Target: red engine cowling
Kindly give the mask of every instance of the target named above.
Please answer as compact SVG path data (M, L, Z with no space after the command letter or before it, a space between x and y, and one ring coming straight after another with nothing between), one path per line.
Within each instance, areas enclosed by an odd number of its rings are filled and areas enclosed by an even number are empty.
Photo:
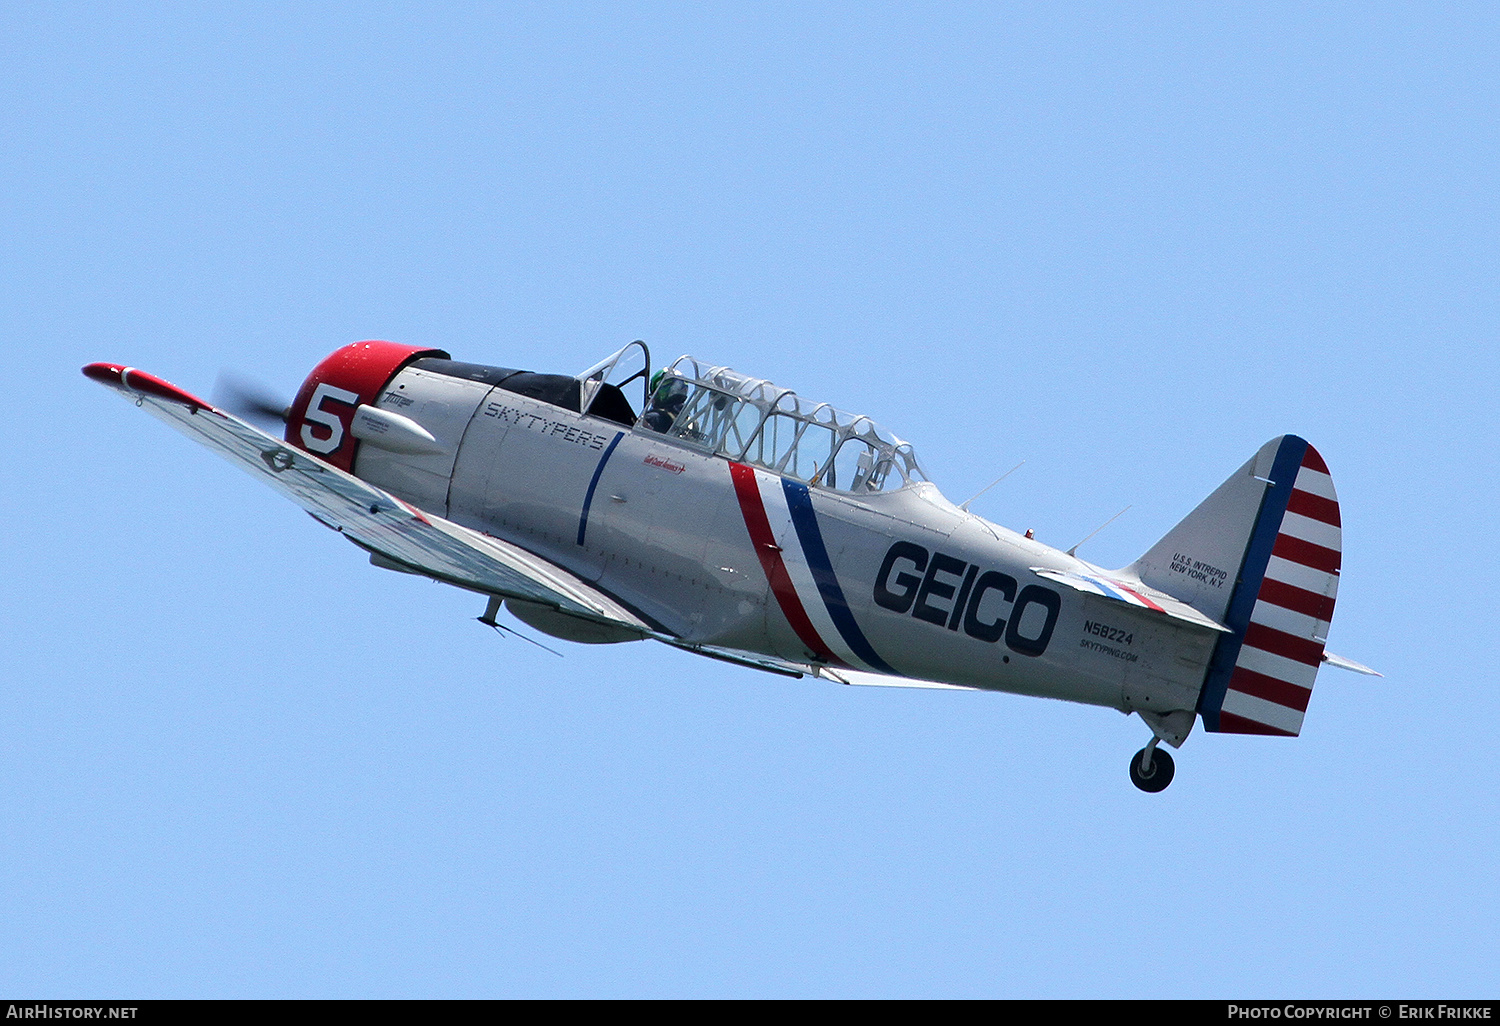
M368 340L353 343L336 350L321 362L304 381L290 409L285 436L287 443L305 450L346 471L352 471L358 441L350 432L352 417L360 404L373 405L384 387L405 365L421 357L449 358L449 353L437 349L403 345L387 341Z

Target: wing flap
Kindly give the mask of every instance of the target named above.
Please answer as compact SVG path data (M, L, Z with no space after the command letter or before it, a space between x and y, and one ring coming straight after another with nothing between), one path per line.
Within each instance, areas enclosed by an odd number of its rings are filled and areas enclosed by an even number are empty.
M984 689L935 681L889 675L807 662L799 662L768 655L717 646L694 644L662 638L669 644L688 652L731 663L794 678L813 677L844 685L898 687L922 689L975 691Z
M625 606L559 566L514 545L425 512L212 406L207 402L156 377L119 365L91 364L84 372L246 471L373 554L448 583L485 593L544 604L567 614L630 629L644 636L668 640Z
M816 671L818 676L839 683L849 685L915 688L921 689L978 691L983 689L968 686L914 678L894 676L839 667L819 666Z
M669 644L684 651L737 665L795 678L818 674L814 666L752 652L718 646L694 644L665 638L659 638Z

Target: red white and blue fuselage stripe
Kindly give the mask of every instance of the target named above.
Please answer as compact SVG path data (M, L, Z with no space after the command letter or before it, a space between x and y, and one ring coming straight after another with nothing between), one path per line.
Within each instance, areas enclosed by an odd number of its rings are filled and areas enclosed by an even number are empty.
M833 567L807 485L760 471L744 463L729 463L735 492L750 538L781 612L811 657L824 662L890 674L897 672L876 652L853 615Z

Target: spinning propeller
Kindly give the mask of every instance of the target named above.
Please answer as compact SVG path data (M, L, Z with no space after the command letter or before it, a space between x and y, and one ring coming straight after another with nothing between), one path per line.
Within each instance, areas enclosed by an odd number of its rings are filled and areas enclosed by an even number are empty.
M212 395L214 405L261 428L280 433L290 413L290 404L282 400L270 386L232 371L222 371L217 378Z

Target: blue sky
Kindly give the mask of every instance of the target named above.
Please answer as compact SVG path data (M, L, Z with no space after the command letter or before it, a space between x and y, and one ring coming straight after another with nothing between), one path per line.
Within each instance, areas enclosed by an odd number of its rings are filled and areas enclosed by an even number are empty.
M10 369L0 627L0 993L31 996L1494 996L1500 979L1495 653L1499 19L1489 5L761 5L5 5L0 14L0 330ZM643 644L546 652L483 628L475 596L369 567L361 554L253 481L81 377L86 361L126 362L206 393L223 367L259 376L288 395L328 350L370 336L439 346L468 361L573 373L635 337L665 360L687 351L873 416L915 444L930 474L956 502L1026 459L975 511L1066 548L1128 503L1133 507L1081 552L1104 566L1129 563L1270 437L1299 432L1327 458L1344 506L1345 570L1329 647L1385 671L1381 681L1325 670L1299 740L1193 735L1168 792L1146 797L1128 784L1126 763L1148 732L1117 712L1007 696L848 688L783 680Z

